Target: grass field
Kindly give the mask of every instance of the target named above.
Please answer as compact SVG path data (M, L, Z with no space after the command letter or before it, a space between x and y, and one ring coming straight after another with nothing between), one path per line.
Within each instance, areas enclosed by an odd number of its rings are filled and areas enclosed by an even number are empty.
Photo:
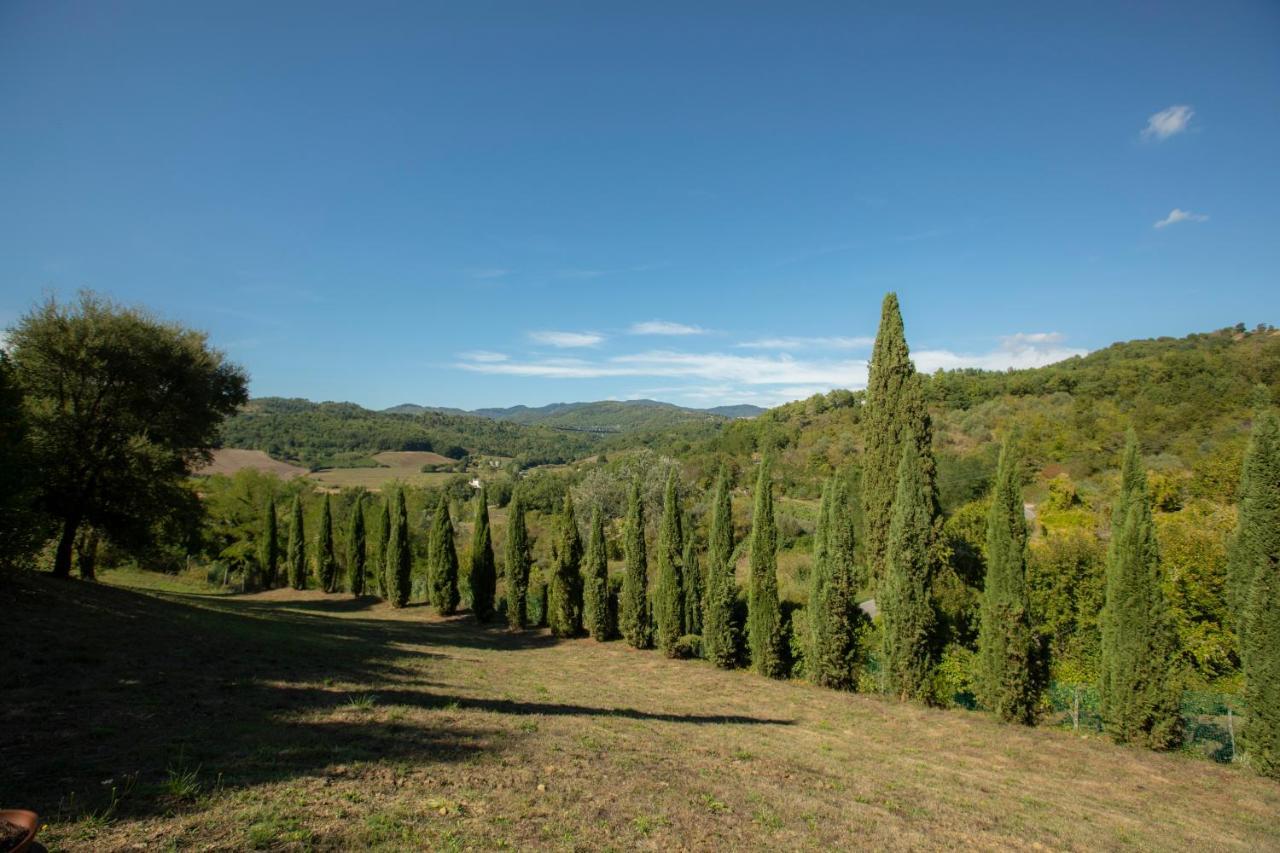
M758 677L590 640L556 641L540 630L521 634L432 615L422 606L396 612L373 600L280 590L248 596L207 594L197 582L136 573L108 573L99 585L27 575L3 579L10 661L0 677L5 702L0 753L0 805L36 808L49 824L42 837L51 849L243 849L366 848L734 849L835 847L1028 849L1280 849L1280 786L1236 768L1130 749L1060 730L1003 726L980 714L932 710Z
M442 472L423 473L421 469L424 464L452 465L456 461L433 452L419 451L390 451L372 455L381 467L339 468L311 472L306 468L275 460L262 451L223 448L215 451L212 463L199 471L196 475L215 474L232 474L243 468L250 468L277 475L285 479L300 475L327 486L337 488L358 486L374 490L393 480L416 486L437 485L456 475Z

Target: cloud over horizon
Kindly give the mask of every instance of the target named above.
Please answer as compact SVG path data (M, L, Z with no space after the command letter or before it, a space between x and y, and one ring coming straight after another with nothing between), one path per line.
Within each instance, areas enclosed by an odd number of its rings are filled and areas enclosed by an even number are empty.
M634 335L680 336L698 335L705 334L707 330L695 325L691 325L654 319L649 321L633 323L627 333Z
M595 347L607 339L604 335L594 332L576 332L543 330L529 332L528 335L530 339L538 343L558 348L572 348Z

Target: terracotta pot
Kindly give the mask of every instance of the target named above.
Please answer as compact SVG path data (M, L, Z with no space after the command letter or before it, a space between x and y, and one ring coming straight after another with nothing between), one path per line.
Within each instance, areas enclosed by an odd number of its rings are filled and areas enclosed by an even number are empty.
M9 853L21 853L27 849L35 838L39 823L38 815L34 812L26 810L0 810L0 819L20 827L26 830L26 834L16 847L10 848Z

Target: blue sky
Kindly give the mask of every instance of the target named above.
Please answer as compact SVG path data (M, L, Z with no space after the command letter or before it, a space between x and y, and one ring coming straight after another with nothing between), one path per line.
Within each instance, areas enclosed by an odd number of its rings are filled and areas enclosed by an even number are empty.
M0 326L11 324L40 296L90 288L198 327L251 372L253 394L351 400L377 408L406 401L467 407L646 396L684 404L771 403L861 382L883 292L897 290L919 367L1032 365L1128 339L1280 320L1280 7L1275 2L1038 4L658 3L71 3L10 1L0 4Z

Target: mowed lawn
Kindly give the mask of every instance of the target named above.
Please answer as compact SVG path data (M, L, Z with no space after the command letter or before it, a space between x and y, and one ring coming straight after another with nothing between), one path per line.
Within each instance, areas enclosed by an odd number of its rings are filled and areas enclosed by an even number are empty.
M284 590L246 596L197 594L172 581L148 591L27 575L4 579L9 660L0 678L4 699L0 744L0 806L36 808L49 824L41 836L50 849L262 848L631 849L886 848L1280 850L1280 786L1236 768L1126 748L1059 730L1003 726L980 714L933 710L764 678L590 640L556 641L540 630L516 634L461 618L440 619L421 606L397 612L373 600ZM155 577L112 575L112 583L156 583Z

